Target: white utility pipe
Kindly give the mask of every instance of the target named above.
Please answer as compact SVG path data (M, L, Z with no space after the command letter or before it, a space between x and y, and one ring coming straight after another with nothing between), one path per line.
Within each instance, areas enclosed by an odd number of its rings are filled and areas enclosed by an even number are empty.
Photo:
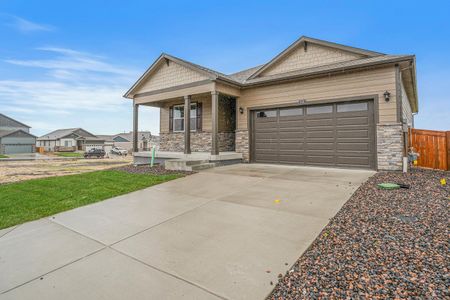
M403 157L403 173L407 173L408 169L408 157Z

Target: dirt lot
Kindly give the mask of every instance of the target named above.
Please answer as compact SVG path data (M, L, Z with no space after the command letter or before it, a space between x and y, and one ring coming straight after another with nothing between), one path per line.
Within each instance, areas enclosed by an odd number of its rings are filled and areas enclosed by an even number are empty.
M132 156L125 157L120 157L100 159L88 159L66 160L48 160L26 161L22 161L0 162L0 184L38 178L74 174L117 167L129 164L132 162Z

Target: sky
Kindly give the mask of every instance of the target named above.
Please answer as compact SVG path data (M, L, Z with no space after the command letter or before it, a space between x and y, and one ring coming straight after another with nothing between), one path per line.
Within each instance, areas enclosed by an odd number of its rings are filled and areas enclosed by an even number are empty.
M160 54L164 52L225 73L231 73L265 63L303 35L389 54L415 54L417 61L417 75L419 98L419 112L415 120L415 127L425 129L450 130L450 97L447 89L450 85L450 1L225 1L145 1L85 0L48 1L0 0L0 112L31 126L31 132L39 136L59 128L81 127L96 134L112 134L132 130L132 101L121 97ZM146 107L140 109L140 129L159 133L159 109Z

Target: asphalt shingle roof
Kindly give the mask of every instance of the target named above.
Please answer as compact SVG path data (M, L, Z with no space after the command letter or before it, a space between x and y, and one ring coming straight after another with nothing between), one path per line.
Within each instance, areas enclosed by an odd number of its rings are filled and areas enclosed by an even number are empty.
M63 137L68 135L81 128L69 128L67 129L60 129L53 131L38 138L38 140L55 140Z
M15 130L0 130L0 137L6 136L7 135L13 132L17 131L17 129L13 129Z
M0 130L0 137L3 137L19 131L23 132L28 135L31 136L36 137L30 133L25 131L26 130L18 129L12 129L10 130Z

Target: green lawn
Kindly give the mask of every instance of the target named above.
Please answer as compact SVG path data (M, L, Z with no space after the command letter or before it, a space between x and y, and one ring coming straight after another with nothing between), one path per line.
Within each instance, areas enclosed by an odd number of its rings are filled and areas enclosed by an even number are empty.
M34 220L85 205L137 190L177 178L183 176L178 174L164 175L134 174L121 171L104 170L80 174L31 180L10 184L0 185L0 229L29 221Z
M9 157L5 155L1 155L0 153L0 158L7 158Z
M83 154L78 152L55 152L56 155L62 157L83 157Z

